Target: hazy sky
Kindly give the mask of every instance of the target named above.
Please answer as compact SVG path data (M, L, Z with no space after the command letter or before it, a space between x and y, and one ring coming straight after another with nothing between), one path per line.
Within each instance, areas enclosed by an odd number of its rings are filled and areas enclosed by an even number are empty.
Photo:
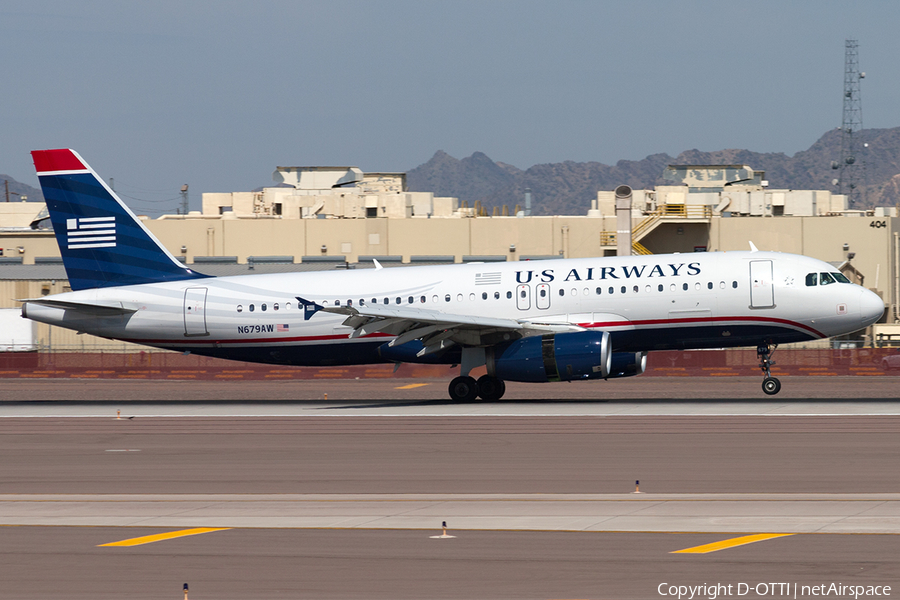
M189 183L193 208L198 208L201 192L247 190L270 183L275 165L354 165L368 171L405 171L423 163L439 148L460 159L477 150L521 168L562 160L614 162L655 153L736 148L792 154L808 147L829 128L840 126L845 37L859 39L864 123L867 128L900 127L900 2L886 1L613 1L286 1L280 2L7 0L0 5L0 47L3 78L0 106L0 172L37 186L29 151L38 148L73 147L105 178L115 177L116 187L138 211L153 213L151 200L174 199L154 206L174 211L180 184Z

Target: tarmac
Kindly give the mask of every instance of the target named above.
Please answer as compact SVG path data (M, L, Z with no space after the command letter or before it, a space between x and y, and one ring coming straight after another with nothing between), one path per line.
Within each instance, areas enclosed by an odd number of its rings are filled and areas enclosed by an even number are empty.
M804 588L828 583L900 590L900 407L893 378L786 378L779 397L763 397L756 377L721 380L658 378L584 384L510 387L508 401L459 405L443 398L444 386L433 380L328 381L328 394L306 382L32 381L6 380L0 392L0 598L182 598L182 584L190 583L190 598L662 598L683 586L724 585L717 597L804 597Z

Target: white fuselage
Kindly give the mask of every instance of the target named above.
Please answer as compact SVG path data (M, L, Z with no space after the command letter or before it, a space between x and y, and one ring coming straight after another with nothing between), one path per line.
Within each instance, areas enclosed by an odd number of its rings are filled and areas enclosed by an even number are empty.
M632 351L753 345L768 340L775 343L816 339L855 331L877 320L885 306L875 294L850 283L807 286L808 274L836 272L828 263L797 255L762 252L730 252L551 260L236 276L102 288L71 292L44 298L67 303L119 307L127 313L106 314L28 302L22 309L27 318L101 336L171 349L262 362L317 365L380 362L376 348L389 339L385 334L348 338L352 328L342 326L345 316L319 312L306 321L298 297L326 306L372 304L410 306L459 315L513 319L534 323L565 324L610 332L614 349Z

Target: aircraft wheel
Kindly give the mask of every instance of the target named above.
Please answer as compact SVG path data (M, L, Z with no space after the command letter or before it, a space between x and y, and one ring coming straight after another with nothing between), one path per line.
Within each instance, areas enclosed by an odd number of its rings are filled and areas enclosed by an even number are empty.
M477 384L479 395L482 399L490 401L499 400L505 392L505 382L495 377L488 375L484 375L478 379Z
M762 387L765 394L770 395L775 395L780 391L781 387L781 383L777 378L773 377L767 377L763 380Z
M450 383L449 388L449 394L452 400L460 402L472 402L478 397L478 385L474 378L467 376L455 377Z

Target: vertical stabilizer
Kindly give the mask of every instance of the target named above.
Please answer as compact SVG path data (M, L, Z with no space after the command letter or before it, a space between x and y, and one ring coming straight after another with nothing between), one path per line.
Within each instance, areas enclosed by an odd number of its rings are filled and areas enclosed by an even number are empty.
M69 149L32 151L32 156L72 290L202 278L208 277L191 270L176 260L77 153Z

